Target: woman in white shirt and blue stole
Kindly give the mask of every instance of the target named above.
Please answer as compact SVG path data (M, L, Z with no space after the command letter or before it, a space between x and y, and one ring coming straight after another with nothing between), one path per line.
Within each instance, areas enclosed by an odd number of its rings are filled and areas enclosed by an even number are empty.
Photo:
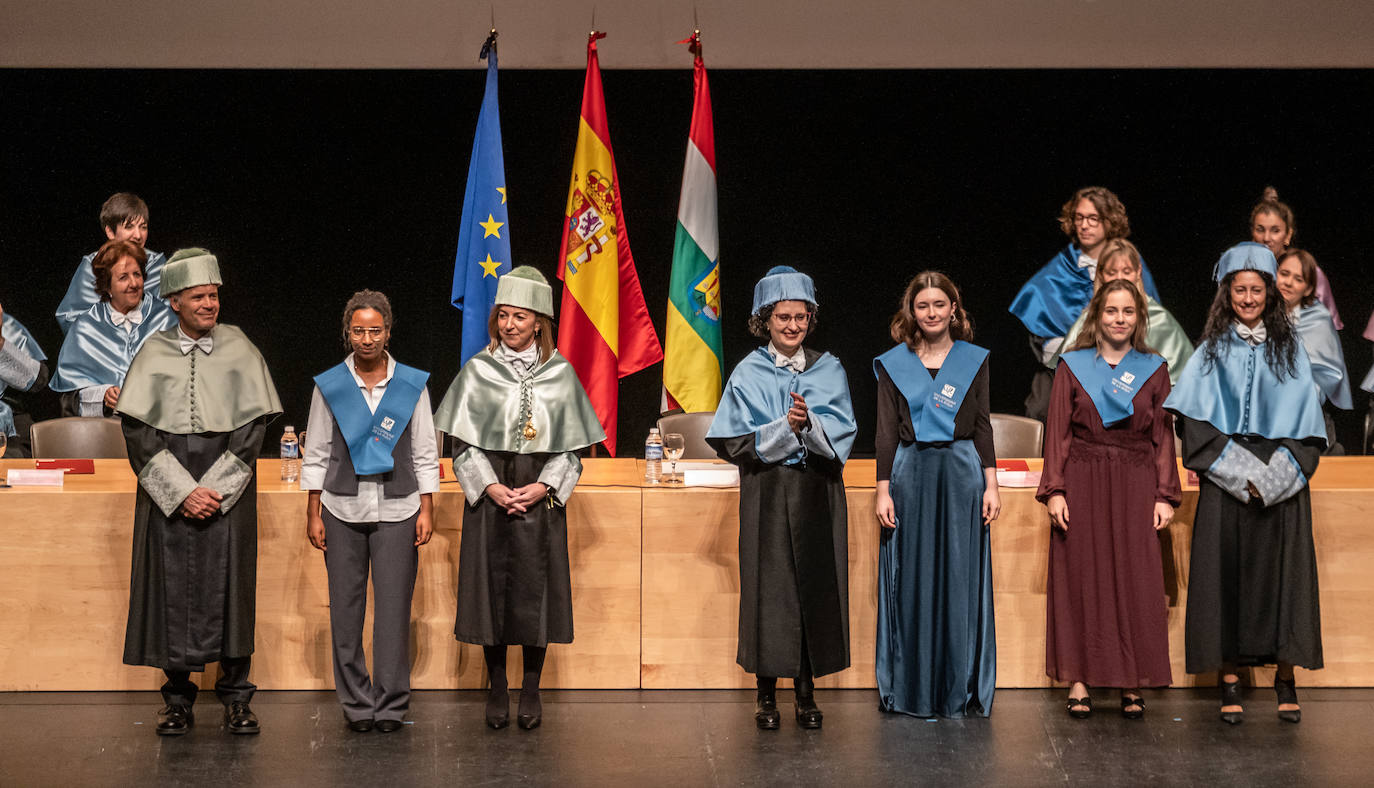
M876 515L883 528L880 544L876 670L881 710L923 717L989 716L997 673L989 526L1001 509L989 407L988 350L970 343L974 331L955 284L943 273L926 270L910 280L889 331L898 344L873 361L878 384Z
M803 341L815 327L816 299L812 278L789 266L775 266L756 284L749 328L753 335L770 339L767 346L754 349L732 371L706 438L721 458L740 467L739 555L740 603L737 663L757 677L756 724L761 730L777 729L781 723L775 695L777 677L793 677L796 717L802 729L821 728L823 716L814 699L814 679L850 666L847 573L847 511L842 473L856 430L846 375L835 356L803 347Z
M554 348L552 291L544 276L530 266L521 266L500 277L488 327L491 343L468 360L450 387L435 416L438 427L456 439L454 470L466 498L460 550L455 635L459 641L482 645L490 684L484 719L491 728L505 728L510 721L506 658L509 645L522 646L523 674L517 722L526 731L540 725L542 718L539 684L548 644L574 640L566 506L582 471L577 452L606 438L593 408L570 363Z
M1323 665L1317 572L1308 481L1316 469L1326 433L1311 363L1290 321L1276 282L1277 261L1265 246L1246 241L1223 254L1214 273L1219 284L1198 349L1163 406L1178 417L1183 444L1183 465L1199 473L1200 489L1192 536L1186 623L1186 665L1189 673L1220 671L1221 720L1234 725L1244 719L1237 666L1277 664L1275 686L1280 720L1301 721L1292 668L1320 669Z
M433 494L438 491L438 453L427 388L428 373L398 363L387 351L393 320L388 298L379 292L364 290L353 294L343 312L343 330L352 352L342 363L315 377L300 484L308 493L307 537L324 555L328 578L335 687L349 728L357 732L399 730L408 709L410 694L409 622L420 548L432 535ZM374 593L373 670L369 676L362 641L370 569Z

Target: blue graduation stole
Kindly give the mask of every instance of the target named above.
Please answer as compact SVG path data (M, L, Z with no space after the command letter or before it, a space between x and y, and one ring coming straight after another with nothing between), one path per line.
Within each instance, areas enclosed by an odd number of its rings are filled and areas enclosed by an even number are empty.
M1070 244L1034 274L1017 293L1008 311L1020 319L1030 333L1044 338L1064 336L1090 301L1093 293L1092 278L1086 269L1077 265L1082 252L1075 244ZM1142 258L1141 275L1146 295L1160 303L1160 297L1148 267Z
M972 381L989 353L987 349L956 339L934 380L917 354L903 344L899 344L875 359L875 377L880 363L906 400L918 442L949 442L954 440L955 417Z
M1091 399L1105 427L1110 427L1130 417L1134 413L1133 399L1141 387L1165 361L1161 356L1130 349L1114 369L1099 354L1097 348L1084 348L1061 355L1062 362L1067 364Z
M430 374L398 363L375 412L371 412L347 363L343 362L314 378L345 440L356 474L366 476L390 472L394 466L392 453L398 440L407 428L417 403Z

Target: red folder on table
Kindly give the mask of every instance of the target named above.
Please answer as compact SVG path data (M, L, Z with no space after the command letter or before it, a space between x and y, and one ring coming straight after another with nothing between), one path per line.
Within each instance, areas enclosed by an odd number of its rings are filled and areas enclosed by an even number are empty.
M94 474L94 464L92 459L53 459L51 460L36 460L35 467L39 470L64 470L72 474Z
M996 471L1017 471L1024 472L1029 470L1028 463L1022 459L997 459Z

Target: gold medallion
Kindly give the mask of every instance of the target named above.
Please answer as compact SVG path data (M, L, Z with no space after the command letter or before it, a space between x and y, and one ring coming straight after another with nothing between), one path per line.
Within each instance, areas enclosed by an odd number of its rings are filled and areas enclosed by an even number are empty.
M522 435L527 441L534 440L537 435L537 431L533 425L532 420L528 420L522 430Z

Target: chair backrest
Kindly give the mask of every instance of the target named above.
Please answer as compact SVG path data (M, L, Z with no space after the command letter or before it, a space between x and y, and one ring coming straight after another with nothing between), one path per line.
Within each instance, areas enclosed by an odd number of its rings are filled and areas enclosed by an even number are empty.
M661 435L672 433L678 433L684 436L685 449L682 459L717 459L717 454L706 442L705 437L716 411L705 411L703 412L677 413L659 417L657 424Z
M34 423L31 428L31 446L34 457L44 459L116 459L127 458L127 449L122 432L120 418L63 417Z
M1000 413L991 413L990 418L994 436L995 451L998 457L1017 458L1040 457L1042 454L1044 426L1040 421L1026 417Z

